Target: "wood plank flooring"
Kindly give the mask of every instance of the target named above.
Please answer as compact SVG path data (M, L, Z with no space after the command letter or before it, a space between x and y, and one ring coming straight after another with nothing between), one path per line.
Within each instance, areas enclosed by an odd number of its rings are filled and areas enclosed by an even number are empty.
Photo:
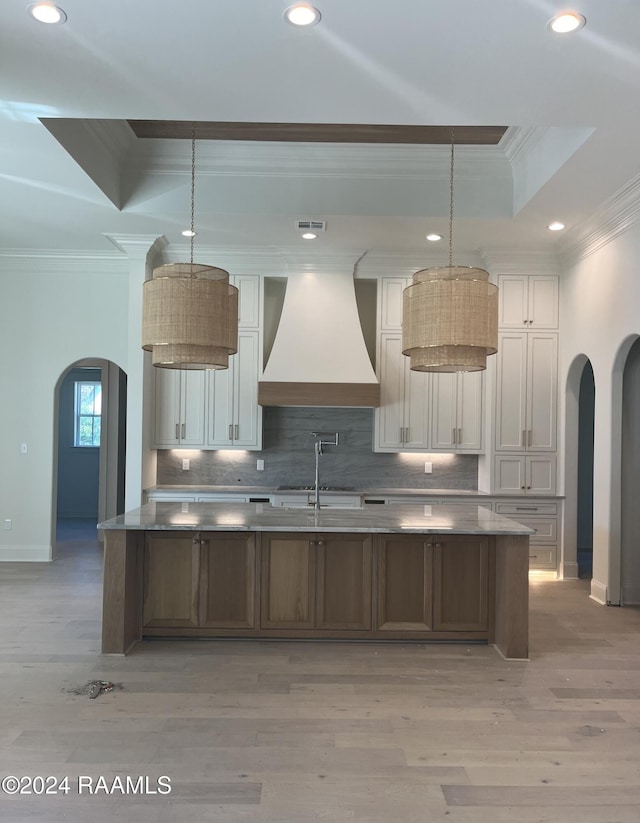
M640 816L640 610L600 607L588 598L588 581L531 582L531 662L507 664L494 649L481 645L239 641L149 641L126 658L100 655L101 550L97 543L74 539L60 545L54 564L0 564L0 775L69 777L71 790L67 795L0 795L0 819L7 822L110 821L229 823L347 823L432 823L638 823ZM104 779L148 777L151 790L163 774L171 779L170 795L120 793L78 793L78 778ZM118 688L93 700L78 691L90 680L112 681Z

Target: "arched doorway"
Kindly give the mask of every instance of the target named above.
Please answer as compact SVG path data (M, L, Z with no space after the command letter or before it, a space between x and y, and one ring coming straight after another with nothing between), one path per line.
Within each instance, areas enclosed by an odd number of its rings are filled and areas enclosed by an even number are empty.
M636 339L629 350L624 366L622 382L621 459L621 524L620 595L621 605L640 605L640 507L638 503L638 491L640 487L640 339Z
M110 361L87 359L75 362L64 371L57 383L55 394L55 422L53 519L55 532L54 544L71 541L95 542L99 537L95 527L100 521L124 511L126 400L126 375L119 367Z
M594 447L595 387L593 370L589 360L584 365L580 381L578 404L578 466L577 489L577 557L579 578L592 578L593 560L593 535Z

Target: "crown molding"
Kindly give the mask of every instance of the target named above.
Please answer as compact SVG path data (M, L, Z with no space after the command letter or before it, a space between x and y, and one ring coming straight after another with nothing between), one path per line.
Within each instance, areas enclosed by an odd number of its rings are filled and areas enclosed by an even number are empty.
M563 266L569 267L592 255L637 224L640 217L640 174L625 184L610 198L604 202L600 210L592 215L589 219L575 228L567 236L561 250Z
M97 276L127 274L128 269L126 260L122 255L60 250L39 250L35 252L20 250L5 249L0 252L0 269L5 271L10 267L12 272L21 273L73 274L80 273L86 276Z
M510 127L500 141L499 146L513 169L541 140L548 129L541 127Z
M480 250L485 267L494 274L535 275L559 275L562 267L561 255L533 250L518 250L493 248Z
M124 234L104 233L104 237L108 239L116 248L125 254L130 258L137 258L152 259L157 256L162 254L163 249L168 245L168 239L163 235L129 234Z

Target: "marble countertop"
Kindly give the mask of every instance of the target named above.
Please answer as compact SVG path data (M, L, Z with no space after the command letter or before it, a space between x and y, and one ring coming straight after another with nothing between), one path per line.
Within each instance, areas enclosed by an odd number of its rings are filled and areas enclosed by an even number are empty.
M99 528L107 530L165 530L287 532L436 533L469 534L526 535L535 533L532 529L477 505L400 505L345 509L328 508L317 511L305 508L274 507L261 503L175 503L153 502L99 524Z
M296 490L284 489L280 486L203 485L173 484L175 485L158 485L145 489L145 492L184 492L198 494L215 493L262 494L267 495L277 493L296 493ZM465 489L403 488L382 488L378 487L366 488L353 488L348 492L337 490L322 490L322 494L349 493L371 496L379 495L384 496L396 495L401 496L425 496L444 497L448 496L475 497L486 497L490 494L482 491ZM301 494L309 491L298 490Z

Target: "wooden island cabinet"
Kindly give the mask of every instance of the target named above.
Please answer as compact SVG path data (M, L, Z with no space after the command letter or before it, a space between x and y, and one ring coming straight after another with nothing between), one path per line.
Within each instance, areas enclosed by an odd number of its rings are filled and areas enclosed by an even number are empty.
M505 657L522 659L528 656L528 528L479 507L449 507L447 516L439 518L436 505L427 518L422 507L388 507L386 512L347 511L313 513L244 504L193 504L187 517L176 504L153 504L154 522L138 515L127 528L127 514L101 525L105 530L105 563L103 621L103 653L126 653L134 643L145 637L232 637L379 640L462 640L494 643ZM175 512L171 525L160 516ZM241 516L236 528L230 510Z

